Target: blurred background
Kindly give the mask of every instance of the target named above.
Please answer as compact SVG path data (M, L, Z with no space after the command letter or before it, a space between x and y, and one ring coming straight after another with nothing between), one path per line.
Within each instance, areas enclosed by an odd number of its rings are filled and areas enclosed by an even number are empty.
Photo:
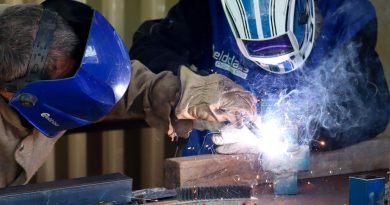
M148 187L163 186L163 166L165 158L174 157L176 146L168 137L154 129L149 128L142 120L133 120L98 124L85 128L70 131L59 140L54 151L49 159L37 173L32 182L48 181L117 172L123 173L133 178L133 188L138 189ZM78 0L90 5L101 12L111 23L121 35L129 48L132 43L132 35L144 20L163 18L169 10L178 0ZM390 81L390 7L387 0L372 0L377 12L378 20L378 38L377 49L382 61L388 81ZM14 4L27 3L39 3L43 0L0 0L0 3ZM385 132L388 136L390 132L389 125Z

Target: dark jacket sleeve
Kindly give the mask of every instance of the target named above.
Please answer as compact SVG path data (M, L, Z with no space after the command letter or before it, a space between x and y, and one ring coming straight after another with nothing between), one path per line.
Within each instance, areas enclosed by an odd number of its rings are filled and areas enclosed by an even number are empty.
M180 65L188 65L195 64L200 61L205 47L211 46L211 27L208 4L207 0L180 0L169 12L165 19L147 21L142 24L133 36L133 44L129 52L132 59L139 60L144 64L152 71L156 73L168 70L177 73L177 70Z
M382 65L378 56L375 50L377 39L377 20L373 19L372 21L367 23L349 42L335 50L334 54L350 52L352 47L357 50L357 54L345 59L347 65L346 69L349 75L347 84L353 85L353 90L342 87L330 92L338 92L337 95L342 99L341 103L333 104L331 102L327 109L329 116L332 116L331 122L335 126L324 126L325 122L320 125L319 134L320 139L327 142L325 149L336 149L351 145L376 136L384 131L389 121L390 109L390 101L388 89ZM332 78L336 81L341 77L336 75Z

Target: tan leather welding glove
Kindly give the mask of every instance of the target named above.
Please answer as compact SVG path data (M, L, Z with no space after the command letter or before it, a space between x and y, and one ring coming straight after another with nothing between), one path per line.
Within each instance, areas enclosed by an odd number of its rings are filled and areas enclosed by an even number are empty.
M203 120L213 122L230 122L238 127L240 127L242 123L242 116L245 116L250 119L256 119L256 106L257 100L252 94L223 75L213 74L206 76L199 76L183 65L180 69L180 78L181 86L180 99L175 110L176 117L179 119L190 119Z
M197 75L187 68L181 69L180 79L171 72L166 71L156 74L152 72L139 61L133 60L131 65L132 69L131 81L126 93L124 96L105 119L114 119L133 118L144 119L151 126L165 132L171 137L187 137L193 128L193 122L195 119L206 120L217 122L229 121L233 122L237 121L234 113L243 113L251 117L257 112L255 106L256 100L252 95L223 76L215 75L204 77Z

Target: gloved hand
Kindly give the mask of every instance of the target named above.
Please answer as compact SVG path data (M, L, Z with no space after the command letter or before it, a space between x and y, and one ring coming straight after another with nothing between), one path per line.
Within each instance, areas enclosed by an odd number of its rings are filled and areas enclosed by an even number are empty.
M256 117L256 106L257 100L250 92L246 91L240 86L236 84L231 80L224 76L217 74L213 74L206 76L199 76L183 65L180 69L181 93L180 99L176 107L175 112L177 119L190 119L203 120L213 122L223 122L228 121L238 127L242 126L242 116L254 120Z
M213 134L212 139L213 143L217 145L216 152L220 154L242 154L246 153L261 154L262 150L263 150L261 140L259 139L245 126L241 128L237 128L231 125L227 125L222 128L218 134Z
M187 137L194 126L193 123L194 119L207 120L215 122L219 122L230 121L234 123L240 119L234 114L244 114L251 118L255 117L256 109L256 99L249 93L225 77L215 74L205 77L197 75L187 68L183 67L180 77L180 83L177 77L170 72L161 72L157 74L152 73L148 68L138 61L133 60L131 82L125 95L105 119L113 118L117 119L132 118L143 118L151 126L167 133L172 139L176 137Z
M202 120L194 120L193 123L193 128L201 131L208 130L212 132L219 132L222 128L223 127L227 125L223 122L213 122Z

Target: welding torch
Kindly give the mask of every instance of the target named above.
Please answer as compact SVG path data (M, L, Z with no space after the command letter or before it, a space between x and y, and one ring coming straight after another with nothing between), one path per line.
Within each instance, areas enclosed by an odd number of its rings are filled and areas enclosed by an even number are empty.
M255 122L248 118L250 117L244 115L240 115L242 114L238 115L238 119L240 120L241 119L243 123L256 137L256 138L260 139L262 136L261 132L259 128L255 123Z
M248 117L248 116L241 114L240 114L237 116L240 121L241 119L243 123L256 137L256 138L260 139L262 136L262 134L259 128L255 123L255 122Z
M253 121L245 119L244 121L244 125L259 139L263 136L262 135L260 129L258 127Z

